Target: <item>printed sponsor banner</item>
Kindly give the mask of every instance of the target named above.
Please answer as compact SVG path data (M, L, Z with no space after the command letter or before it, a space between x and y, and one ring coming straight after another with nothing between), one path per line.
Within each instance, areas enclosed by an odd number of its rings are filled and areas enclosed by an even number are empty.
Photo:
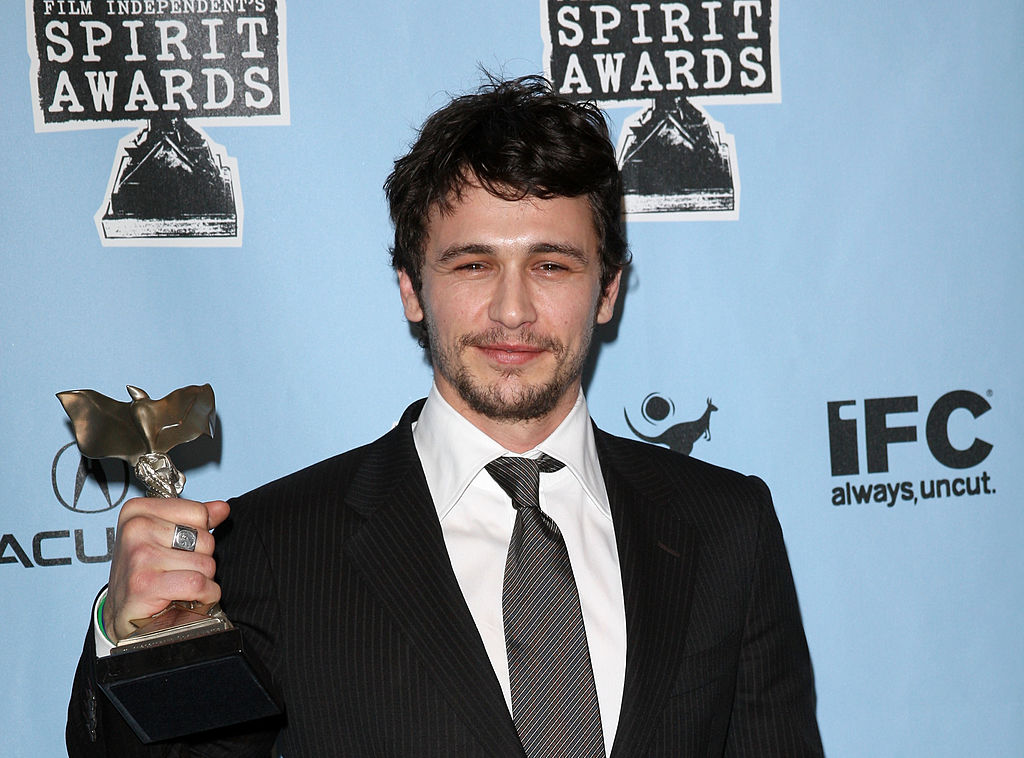
M835 480L830 494L832 506L865 506L879 504L892 508L898 505L922 505L931 500L992 495L996 493L993 478L987 469L977 471L993 451L993 444L979 436L983 423L979 419L993 408L985 396L969 390L960 389L947 392L933 402L927 412L920 436L918 424L919 399L916 395L870 398L860 404L855 399L827 402L827 411L831 474ZM890 467L890 449L894 444L925 444L931 457L946 470L932 466L913 473L906 479L892 479L907 474L904 466ZM864 455L862 463L859 441L862 436Z
M127 499L129 491L128 467L123 462L110 459L92 460L82 456L73 441L62 445L54 456L51 467L51 482L54 501L67 510L54 509L40 510L46 513L45 528L29 532L11 527L6 523L0 524L0 565L19 566L24 569L65 567L81 564L107 563L112 559L115 535L116 512L96 523L96 519L78 518L112 512Z
M1024 352L1012 324L1024 320L1020 199L1022 98L1007 97L1004 72L1019 66L1024 3L996 0L965 16L962 3L784 4L741 5L725 0L541 0L531 3L287 3L269 3L265 36L254 3L123 1L8 2L0 4L2 26L14 35L0 51L10 85L4 107L6 216L0 295L0 414L5 428L0 466L0 582L7 612L1 665L11 694L0 708L0 756L63 756L68 695L97 592L108 579L120 507L142 491L121 462L82 460L54 392L74 385L120 390L126 381L166 390L200 379L216 386L224 418L215 443L177 459L195 499L227 498L379 436L430 386L431 370L404 322L387 254L390 229L381 183L428 113L481 82L480 63L503 79L543 71L574 98L595 97L606 110L630 189L632 262L613 322L599 330L585 376L588 406L599 427L763 479L770 488L785 537L814 668L821 730L827 756L1024 756L1024 657L1018 654L1024 618L1024 519L1014 461L1024 457ZM244 79L250 66L269 68L270 105ZM219 128L286 122L291 94L296 130ZM136 66L157 109L148 112L142 83L128 117ZM251 31L264 58L244 58ZM130 62L133 23L143 61ZM683 224L670 221L732 218L728 224ZM748 7L755 40L742 40ZM209 58L211 26L222 59ZM704 167L703 185L680 185Z
M626 424L635 437L643 441L664 446L683 455L690 455L695 443L700 440L711 440L710 423L711 413L718 410L709 396L704 411L698 418L673 423L672 418L675 414L675 402L669 397L655 392L647 395L640 405L640 413L645 422L652 427L652 431L648 433L640 431L624 407L623 412Z
M563 0L547 0L543 3L546 73L562 95L590 97L602 105L643 105L647 100L662 93L676 93L688 99L701 98L703 102L779 102L777 35L778 0L739 0L639 3L629 0L610 2L567 2Z
M276 0L27 0L35 127L39 131L142 124L155 118L177 116L204 123L210 119L233 125L288 123L288 109L283 2Z
M625 121L617 146L625 187L625 206L630 220L705 220L739 218L739 176L734 138L703 109L707 103L779 103L778 0L739 0L639 3L627 0L612 2L567 2L563 0L541 0L545 72L559 93L571 98L594 100L603 107L630 106L644 109Z
M242 243L243 212L237 162L222 147L210 141L197 125L216 123L227 125L285 124L289 122L286 55L285 6L283 0L27 0L28 41L36 132L128 125L141 126L119 142L106 195L94 219L102 244L140 246L236 246Z

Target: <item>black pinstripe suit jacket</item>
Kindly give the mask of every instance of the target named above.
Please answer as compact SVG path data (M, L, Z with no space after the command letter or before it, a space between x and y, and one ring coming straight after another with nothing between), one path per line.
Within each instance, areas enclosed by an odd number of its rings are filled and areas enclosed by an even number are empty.
M232 516L218 532L218 565L225 609L270 671L288 710L283 720L184 745L141 746L90 680L91 633L74 684L67 733L69 755L218 755L266 757L275 738L284 756L465 756L522 758L523 754L499 686L454 575L410 432L423 401L408 408L399 426L379 440L262 487L232 502ZM737 756L791 758L821 755L810 663L782 535L766 487L760 482L665 450L597 432L598 451L610 499L622 569L627 625L626 679L613 756Z

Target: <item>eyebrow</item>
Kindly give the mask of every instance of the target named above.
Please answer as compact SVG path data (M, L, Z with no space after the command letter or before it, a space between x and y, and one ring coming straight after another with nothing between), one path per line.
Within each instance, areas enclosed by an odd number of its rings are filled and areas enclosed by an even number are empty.
M485 255L492 256L497 253L493 246L481 243L471 243L463 245L453 245L442 251L437 261L443 263L467 255ZM554 243L537 243L529 248L528 255L532 255L548 253L553 253L567 256L582 264L588 263L589 259L581 249L573 245Z
M531 247L531 254L544 253L557 253L572 258L582 264L587 264L589 259L583 250L573 245L552 243L542 243Z
M438 258L438 262L442 263L466 255L494 255L495 251L493 247L483 244L474 244L454 245L449 247L442 251Z

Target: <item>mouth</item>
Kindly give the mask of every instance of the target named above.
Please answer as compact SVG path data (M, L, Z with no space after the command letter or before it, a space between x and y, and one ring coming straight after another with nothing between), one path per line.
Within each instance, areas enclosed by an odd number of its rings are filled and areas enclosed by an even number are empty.
M544 348L533 345L518 343L486 343L474 346L490 361L498 365L513 367L527 364L546 352Z

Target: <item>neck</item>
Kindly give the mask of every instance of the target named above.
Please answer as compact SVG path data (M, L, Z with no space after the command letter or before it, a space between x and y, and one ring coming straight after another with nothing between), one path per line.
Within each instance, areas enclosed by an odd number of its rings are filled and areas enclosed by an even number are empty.
M507 450L516 453L524 453L538 446L555 430L567 414L567 412L556 418L552 415L529 421L502 421L490 419L476 414L472 415L462 414L475 426Z

